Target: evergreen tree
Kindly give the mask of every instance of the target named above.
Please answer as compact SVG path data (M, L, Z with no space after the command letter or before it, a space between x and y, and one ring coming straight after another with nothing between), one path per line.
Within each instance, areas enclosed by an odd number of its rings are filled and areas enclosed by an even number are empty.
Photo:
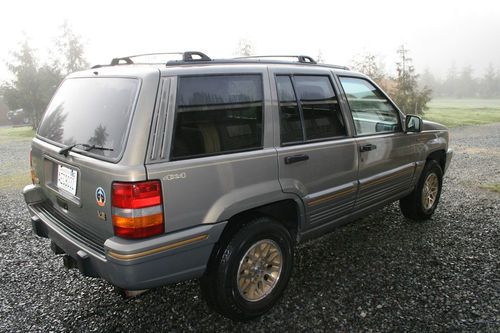
M457 97L458 95L458 76L456 66L454 61L448 71L447 76L444 82L443 81L443 86L442 90L444 95L448 97Z
M8 69L12 72L14 79L8 82L3 82L0 88L0 94L11 110L22 108L26 114L30 117L33 127L37 128L44 112L49 102L57 87L65 75L88 66L84 58L84 50L78 36L74 34L67 22L61 27L62 31L60 38L56 42L56 48L62 56L49 63L40 64L37 58L36 51L31 47L27 38L21 43L18 51L12 53L12 61L7 63Z
M441 93L440 86L441 84L431 72L430 71L427 67L421 75L418 82L419 84L419 88L424 90L426 86L427 87L431 89L434 96L442 94Z
M430 101L432 92L430 88L426 87L419 89L418 84L418 79L419 75L415 73L415 71L412 60L409 56L409 50L402 45L397 52L400 59L397 63L396 92L394 95L394 100L401 110L406 114L423 114L425 109L427 109L426 104Z
M75 34L66 20L61 27L61 33L56 42L56 48L58 52L58 56L55 57L55 62L65 76L76 71L82 70L88 67L88 63L85 58L84 46L81 41L81 37Z
M476 97L476 83L472 76L472 70L470 66L465 66L462 70L456 84L456 96L460 98L472 97Z
M238 42L238 46L236 51L236 55L239 56L251 56L255 54L255 50L254 45L252 41L246 38L241 38Z
M492 64L490 63L487 68L485 73L481 81L481 86L480 84L481 90L481 96L487 98L500 97L500 78Z
M39 66L36 56L36 51L29 45L28 38L21 43L19 51L13 53L13 62L8 63L8 68L14 75L14 79L10 82L4 82L1 89L1 93L10 109L15 109L22 108L25 113L29 115L33 127L37 128L43 113L47 105L57 86L62 78L58 69L47 65Z
M318 50L317 61L316 59L317 63L324 63L324 58L323 53L321 49Z

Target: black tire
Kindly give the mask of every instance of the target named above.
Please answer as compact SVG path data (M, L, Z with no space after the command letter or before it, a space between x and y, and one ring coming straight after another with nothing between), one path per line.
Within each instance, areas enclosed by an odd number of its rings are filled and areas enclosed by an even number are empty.
M221 314L234 320L245 321L261 315L270 310L282 296L291 275L293 264L293 242L289 232L283 225L267 217L259 217L245 224L231 235L227 235L214 250L206 272L200 282L202 294L210 307ZM238 271L247 254L257 244L268 244L264 242L270 242L278 247L281 252L281 267L279 275L274 285L263 299L248 301L238 289ZM262 276L267 274L260 272Z
M404 198L400 199L400 208L404 216L410 219L419 221L429 219L433 214L439 202L442 186L443 172L437 161L433 160L426 161L426 163L414 191ZM437 192L435 199L430 207L425 207L423 202L425 182L434 174L437 178L437 183L438 185Z

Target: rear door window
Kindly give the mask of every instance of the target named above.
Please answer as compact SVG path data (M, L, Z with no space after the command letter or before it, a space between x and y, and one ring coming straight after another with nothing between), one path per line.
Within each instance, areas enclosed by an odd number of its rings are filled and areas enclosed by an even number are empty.
M257 149L262 148L263 92L261 75L255 74L247 75L222 75L179 77L173 140L171 159L182 159L228 153Z
M41 137L60 145L84 144L100 146L112 149L113 150L92 150L83 153L99 157L114 160L120 156L123 150L131 116L137 94L139 83L138 79L124 78L74 78L65 80L54 96L48 107L37 133ZM79 147L74 147L76 151L83 152Z
M301 117L296 96L294 90L290 76L276 76L277 83L280 113L281 139L281 143L298 143L303 141L303 133Z
M280 75L276 77L280 110L281 140L282 144L292 144L307 141L313 141L329 139L346 136L346 131L345 124L334 89L328 76L294 75L296 76Z

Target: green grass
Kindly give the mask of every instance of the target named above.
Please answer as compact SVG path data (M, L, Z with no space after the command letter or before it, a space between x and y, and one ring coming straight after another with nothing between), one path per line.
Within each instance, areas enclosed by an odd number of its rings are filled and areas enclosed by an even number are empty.
M424 118L425 119L441 123L449 127L456 127L470 125L479 125L497 122L500 122L500 99L434 99L428 103L429 110L425 111Z
M0 176L0 190L5 189L13 189L20 190L26 185L31 183L31 180L30 175L28 170L23 170L12 174L4 175Z
M0 128L0 142L3 142L15 140L29 140L34 137L35 133L31 126L26 126L22 127L4 127Z
M500 183L491 183L493 184L488 184L480 186L482 188L493 192L500 193Z

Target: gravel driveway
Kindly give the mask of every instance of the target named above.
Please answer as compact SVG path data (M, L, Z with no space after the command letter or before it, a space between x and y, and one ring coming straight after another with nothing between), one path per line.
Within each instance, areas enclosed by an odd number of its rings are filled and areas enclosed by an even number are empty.
M135 299L122 300L108 283L100 280L81 277L78 272L65 270L61 259L50 252L48 240L37 238L30 232L30 223L19 189L0 190L0 283L3 287L0 293L0 331L239 331L250 332L291 331L469 331L500 332L500 236L500 195L480 189L478 184L500 182L500 123L478 127L453 129L451 143L456 155L446 176L441 203L432 220L422 223L404 220L395 204L319 239L300 246L297 250L295 271L283 299L269 314L249 323L235 323L210 311L200 297L197 282L190 281L155 289ZM29 148L27 141L22 147L0 144L0 169L5 168L4 161L19 161L19 167L24 166Z

